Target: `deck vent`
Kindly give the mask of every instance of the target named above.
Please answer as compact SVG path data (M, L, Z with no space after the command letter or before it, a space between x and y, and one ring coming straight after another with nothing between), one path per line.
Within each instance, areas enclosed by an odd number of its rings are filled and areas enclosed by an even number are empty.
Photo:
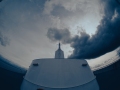
M82 64L82 66L87 66L87 64Z
M34 63L33 66L38 66L38 63Z

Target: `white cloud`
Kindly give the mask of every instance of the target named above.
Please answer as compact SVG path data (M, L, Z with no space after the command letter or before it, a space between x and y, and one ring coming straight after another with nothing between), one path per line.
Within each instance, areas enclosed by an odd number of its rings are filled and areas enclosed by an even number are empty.
M79 26L79 27L82 27L87 30L86 30L88 33L92 33L93 34L96 31L96 27L99 25L99 22L101 19L103 14L103 11L102 10L103 7L102 8L100 3L99 0L91 0L89 1L89 0L69 0L69 1L68 0L50 0L50 1L48 1L45 3L44 14L47 14L51 16L54 16L54 18L59 18L59 22L58 23L59 23L59 27L61 27L62 28L62 25L65 25L66 27L69 27L70 30L71 30L71 31L73 33L73 32L76 32L75 34L77 33L77 31L75 31L75 29ZM59 22L61 22L60 24ZM61 24L63 24L61 25ZM57 22L56 22L57 23ZM74 30L74 31L73 31Z

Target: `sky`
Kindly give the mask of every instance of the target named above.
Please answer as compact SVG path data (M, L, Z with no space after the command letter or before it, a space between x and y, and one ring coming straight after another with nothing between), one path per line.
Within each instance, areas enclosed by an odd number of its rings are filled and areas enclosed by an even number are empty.
M97 65L115 56L118 52L120 44L120 24L119 26L120 20L120 6L119 1L115 0L0 0L0 56L4 57L5 58L11 62L13 62L21 66L28 68L32 60L40 58L54 58L55 52L57 50L59 41L61 42L61 47L64 52L65 56L65 58L69 58L84 59L88 60L89 64L93 66Z

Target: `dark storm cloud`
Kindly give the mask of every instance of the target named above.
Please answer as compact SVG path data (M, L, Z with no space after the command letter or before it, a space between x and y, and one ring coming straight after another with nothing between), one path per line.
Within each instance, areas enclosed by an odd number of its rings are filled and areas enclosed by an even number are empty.
M1 3L3 1L1 0L0 0Z
M72 38L71 39L69 30L60 30L53 28L52 30L52 28L48 30L48 35L47 33L48 38L49 38L53 41L61 40L65 42L63 43L70 43L72 48L74 49L72 54L68 57L71 58L78 58L89 59L98 57L106 53L114 50L118 47L120 46L120 5L114 0L101 0L101 1L104 6L104 15L102 20L101 20L100 24L97 28L97 30L95 34L91 36L84 31L82 31L80 32L80 36L77 35Z
M102 0L102 4L103 2L105 6L104 11L105 9L105 15L104 15L102 20L101 20L100 24L97 28L97 30L95 34L90 38L90 36L86 34L85 36L81 35L81 37L79 37L75 38L71 45L74 49L73 54L68 58L88 58L86 59L94 58L98 57L108 52L112 51L118 47L120 46L120 7L118 3L114 0Z
M120 0L116 0L116 2L120 4Z
M70 42L71 35L68 29L61 29L53 28L49 28L47 33L47 37L51 40L55 42L58 41L60 41L65 44Z

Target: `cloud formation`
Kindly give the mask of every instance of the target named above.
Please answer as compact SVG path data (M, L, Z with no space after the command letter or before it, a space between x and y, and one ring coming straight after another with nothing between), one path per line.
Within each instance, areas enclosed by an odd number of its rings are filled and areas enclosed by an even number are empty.
M68 43L70 43L71 35L70 31L67 29L61 29L53 28L49 28L47 33L47 37L52 41L57 42L55 41L60 41L65 44Z
M80 35L82 36L79 38L74 39L76 40L75 42L73 41L74 42L70 45L74 48L73 54L68 58L88 58L86 59L94 58L98 57L106 53L114 50L115 49L120 46L120 24L119 26L120 20L120 6L113 0L102 0L102 2L104 5L104 11L105 9L103 19L101 20L100 24L97 28L97 30L95 34L90 38L87 34L84 36ZM83 38L82 40L80 39Z
M74 49L72 54L68 57L71 58L87 59L96 58L100 56L105 54L106 53L110 52L114 50L118 47L120 46L120 5L114 0L101 0L101 2L104 6L104 15L100 23L100 25L98 25L97 30L95 34L91 36L84 31L80 32L80 36L77 35L72 38L68 36L69 40L68 38L66 41L66 43L70 43L72 48ZM50 38L52 41L57 40L58 37L54 37L54 39L52 36L52 39ZM58 36L57 34L59 34L57 33L53 33L57 35L53 36ZM58 30L56 30L56 32L61 32ZM71 42L67 42L67 40L68 40ZM61 40L63 39L61 36Z
M0 32L0 43L2 46L6 46L9 45L10 41L6 36L3 36Z
M53 58L54 54L54 52L56 49L56 44L54 43L49 42L49 38L55 42L61 40L62 43L67 44L71 44L72 47L76 49L74 44L78 44L80 43L76 41L82 40L81 41L87 44L87 40L89 41L90 37L88 33L93 33L96 29L96 27L101 19L101 9L100 5L99 0L74 0L76 1L70 0L59 0L2 0L2 2L0 2L0 31L2 35L0 36L1 38L0 47L0 54L7 59L8 59L17 63L18 63L23 66L28 67L32 60L36 58L45 58L43 57L49 58ZM72 48L68 45L64 45L63 48L65 52L65 57L66 57L72 52ZM87 30L86 31L80 32L82 36L77 36L77 31L78 33L77 27L82 27ZM5 47L2 46L1 43L3 44L3 40L5 44L6 40L5 37L7 37L10 43L9 45L6 43L7 46ZM117 14L116 14L114 18L115 18Z

